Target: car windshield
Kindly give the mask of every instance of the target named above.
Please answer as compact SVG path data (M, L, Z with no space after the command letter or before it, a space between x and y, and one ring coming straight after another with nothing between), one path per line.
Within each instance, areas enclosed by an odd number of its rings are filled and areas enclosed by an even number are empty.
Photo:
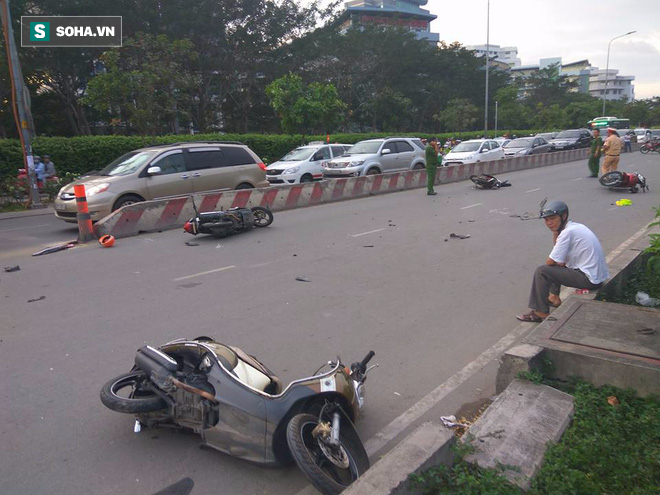
M346 155L365 154L372 154L377 153L383 141L362 141L364 142L359 142L354 145L347 150Z
M481 145L481 142L463 142L454 147L451 152L469 152L478 151Z
M518 148L529 147L532 145L533 141L532 139L520 138L511 141L505 144L504 143L504 147L509 148Z
M153 158L159 151L135 151L127 153L109 164L100 171L98 175L107 176L120 176L132 174L138 170L147 162Z
M646 131L644 130L636 130L635 133L637 136L644 136L646 133Z
M311 148L306 147L302 148L298 148L288 153L278 161L300 161L309 159L309 158L316 149L317 148Z
M579 131L571 130L567 130L569 131L561 131L555 138L555 139L568 138L577 138L581 135Z

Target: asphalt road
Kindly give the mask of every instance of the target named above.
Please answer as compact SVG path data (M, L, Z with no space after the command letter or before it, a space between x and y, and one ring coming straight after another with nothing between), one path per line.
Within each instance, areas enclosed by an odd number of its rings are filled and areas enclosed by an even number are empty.
M264 469L208 449L198 449L198 436L147 430L133 435L131 417L104 409L97 396L103 383L131 367L135 350L145 343L157 345L174 338L209 334L258 356L286 382L307 375L339 353L346 363L360 358L372 348L381 367L369 374L366 415L357 425L363 440L368 439L517 326L514 315L525 310L533 270L551 250L551 236L540 220L522 220L514 215L535 214L543 197L566 200L573 220L587 224L599 237L607 254L653 219L652 206L660 205L660 156L623 155L621 169L637 170L648 176L651 193L632 195L605 189L587 175L586 162L582 161L501 175L514 186L494 191L475 190L469 181L442 185L434 198L421 189L279 213L271 227L223 239L197 237L198 247L184 245L193 238L177 230L118 240L111 250L93 244L35 258L29 254L47 245L75 238L78 230L46 215L0 221L0 258L2 266L21 265L20 272L0 273L0 401L0 477L3 494L151 494L187 475L195 481L194 494L289 494L307 486L297 469ZM632 198L631 207L615 207L615 199ZM449 238L451 233L471 235L468 239ZM301 275L311 282L295 281Z

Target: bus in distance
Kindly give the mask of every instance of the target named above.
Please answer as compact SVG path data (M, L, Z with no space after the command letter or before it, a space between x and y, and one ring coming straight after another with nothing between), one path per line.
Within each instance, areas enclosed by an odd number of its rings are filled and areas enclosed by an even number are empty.
M619 130L619 129L626 130L630 129L630 120L614 117L597 117L587 123L588 128L592 131L596 129L601 131L605 131L609 127Z

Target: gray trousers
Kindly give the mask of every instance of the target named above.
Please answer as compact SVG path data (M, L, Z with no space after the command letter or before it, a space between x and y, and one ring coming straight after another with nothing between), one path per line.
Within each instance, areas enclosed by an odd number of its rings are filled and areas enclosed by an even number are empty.
M599 288L602 284L593 284L584 273L579 270L555 265L542 265L537 268L534 274L529 301L529 308L545 313L549 313L548 297L550 293L559 295L562 285L575 288L594 290Z

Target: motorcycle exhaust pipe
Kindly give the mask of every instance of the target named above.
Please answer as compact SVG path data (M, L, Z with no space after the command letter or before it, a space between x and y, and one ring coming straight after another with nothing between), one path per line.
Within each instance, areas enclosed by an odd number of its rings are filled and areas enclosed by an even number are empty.
M330 439L330 444L335 445L335 446L339 445L340 420L340 416L338 412L333 413L333 418Z

